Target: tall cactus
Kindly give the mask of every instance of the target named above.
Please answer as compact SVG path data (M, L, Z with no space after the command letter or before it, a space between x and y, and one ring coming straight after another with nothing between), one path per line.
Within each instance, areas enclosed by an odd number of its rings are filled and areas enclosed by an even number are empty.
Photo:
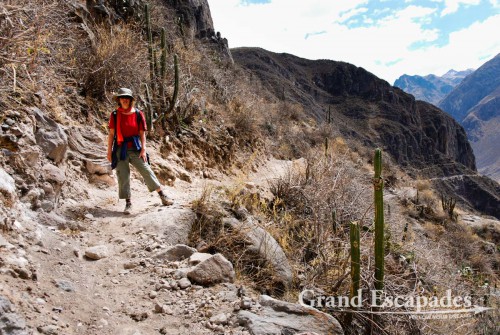
M153 49L152 31L151 27L150 8L149 4L145 4L144 8L145 8L146 27L147 31L148 45L148 52L150 67L150 76L152 91L152 95L155 89L154 83L155 81L155 65Z
M441 199L443 211L447 212L449 219L452 220L454 219L454 209L456 205L456 199L455 199L451 197L449 198L442 194L441 195Z
M350 298L354 297L357 293L359 289L360 285L360 231L358 222L350 222L350 241L351 247L350 251L351 255L351 277Z
M160 46L161 46L160 69L160 80L159 93L161 101L160 104L163 111L167 110L167 105L165 93L165 83L167 68L167 52L166 37L166 33L165 28L161 28L161 42Z
M161 39L160 44L161 48L159 55L153 44L150 11L150 4L145 4L144 9L145 13L148 47L148 53L150 65L150 85L147 93L148 99L148 105L151 106L151 115L158 111L159 116L154 123L161 122L164 128L166 124L167 115L172 112L176 104L179 91L179 68L177 55L174 55L174 69L175 73L174 86L174 91L172 96L169 100L166 96L165 84L167 69L167 48L165 27L161 29ZM178 21L182 30L182 18ZM158 55L160 59L158 63Z
M170 105L168 110L167 113L168 114L172 112L176 103L179 87L179 75L178 62L178 58L176 54L174 54L174 91L171 99L170 100Z
M167 58L167 50L166 37L166 33L165 28L161 28L161 40L160 45L161 49L160 68L161 69L160 74L161 79L164 80L166 76Z
M383 282L384 278L384 220L383 191L383 180L381 176L382 172L382 153L380 149L376 149L374 157L374 169L375 173L373 181L374 189L375 217L375 290L383 290L384 284Z
M147 112L145 113L148 135L150 136L151 133L153 128L153 116L152 101L148 85L144 83L146 94L146 102L147 100L146 106Z

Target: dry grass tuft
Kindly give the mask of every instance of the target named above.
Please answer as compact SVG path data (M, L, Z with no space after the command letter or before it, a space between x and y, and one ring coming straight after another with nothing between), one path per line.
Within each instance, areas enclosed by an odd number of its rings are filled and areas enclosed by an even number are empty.
M81 83L84 94L99 100L104 100L107 92L116 90L120 87L130 87L139 93L141 82L146 82L148 65L147 49L139 34L134 26L122 24L111 28L104 26L95 26L94 31L95 39L93 43L76 46L73 59L77 66L76 75Z

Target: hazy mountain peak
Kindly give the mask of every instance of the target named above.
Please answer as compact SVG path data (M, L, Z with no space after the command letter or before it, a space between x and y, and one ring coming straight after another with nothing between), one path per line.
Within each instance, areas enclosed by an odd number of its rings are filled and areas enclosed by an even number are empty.
M415 75L403 75L395 81L394 86L398 87L408 93L414 95L417 100L422 100L436 105L455 87L467 76L474 71L470 69L462 71L457 71L452 69L442 76L438 76L434 74L429 74L425 76Z

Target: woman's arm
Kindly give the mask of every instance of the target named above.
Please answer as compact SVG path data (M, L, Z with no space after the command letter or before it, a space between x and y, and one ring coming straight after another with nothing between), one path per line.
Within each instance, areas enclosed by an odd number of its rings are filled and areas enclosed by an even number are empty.
M112 162L112 148L114 137L115 130L113 129L109 129L108 140L107 157L108 161L111 162Z

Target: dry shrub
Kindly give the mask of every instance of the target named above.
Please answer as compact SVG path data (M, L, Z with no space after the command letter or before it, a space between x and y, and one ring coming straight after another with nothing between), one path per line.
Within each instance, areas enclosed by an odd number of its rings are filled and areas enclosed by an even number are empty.
M213 254L220 253L224 255L234 266L238 279L244 281L248 281L248 285L252 286L264 293L279 295L284 292L284 288L283 284L275 279L273 267L255 252L247 247L248 243L244 230L236 230L229 224L224 223L223 219L233 217L230 213L232 204L223 202L221 198L228 194L228 190L220 190L225 191L217 195L214 189L209 188L205 188L200 198L195 201L193 207L196 213L196 219L193 224L189 236L189 243L194 246L202 244L205 251ZM221 206L222 202L226 206Z
M98 26L94 28L95 39L93 43L88 44L84 44L80 47L75 48L74 60L78 65L78 69L76 74L80 81L85 94L94 98L101 100L105 98L107 92L118 89L120 87L130 87L137 92L139 91L141 82L144 82L147 77L149 67L148 63L147 50L138 33L134 31L134 27L130 25L121 25L112 27Z
M313 150L308 157L304 166L292 170L285 176L271 183L271 191L275 197L269 208L269 215L275 223L273 234L280 242L290 259L305 272L308 283L330 290L334 287L340 288L348 270L348 235L348 226L350 221L359 221L361 225L367 227L371 225L372 213L369 209L372 205L370 177L363 174L357 165L349 160L350 152L342 145L342 141L338 140L336 145L344 150L333 151L331 155L325 156L323 150Z
M489 241L493 243L498 246L499 246L499 250L498 250L500 253L500 225L496 224L498 223L494 221L493 222L489 222L481 224L480 226L476 226L473 228L475 233L487 241Z
M412 199L405 199L403 204L407 209L407 214L412 217L422 220L427 220L436 223L444 224L446 221L446 216L442 209L440 201L431 187L431 184L429 180L418 179L415 186L416 190L416 196Z
M45 32L40 30L46 18L42 6L32 6L31 1L25 0L18 0L15 5L0 3L0 68L8 64L13 64L30 62L35 59L39 49L34 42Z
M257 119L258 113L254 110L253 106L248 106L238 99L233 99L229 104L230 112L229 116L234 128L234 136L240 140L240 144L245 145L253 145L260 137L260 131L258 127L259 123Z
M481 241L479 237L473 233L472 229L469 228L460 223L454 222L449 222L446 227L446 239L450 246L450 251L454 259L457 263L470 267L474 272L489 275L493 275L492 265L493 259L491 255L487 255L483 249Z
M428 190L431 188L431 184L429 180L425 179L417 179L416 184L416 189L420 192L427 190Z

